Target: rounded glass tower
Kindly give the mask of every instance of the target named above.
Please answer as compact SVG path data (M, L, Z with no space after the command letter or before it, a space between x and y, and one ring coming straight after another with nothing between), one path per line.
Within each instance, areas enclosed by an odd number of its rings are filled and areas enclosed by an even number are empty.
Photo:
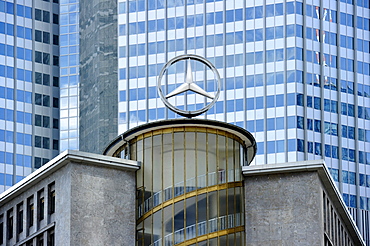
M241 169L241 165L248 165L254 157L256 150L255 141L253 137L248 131L230 124L208 120L181 119L155 122L139 126L130 130L116 138L106 149L105 154L134 160L142 162L141 168L137 173L137 245L244 245L244 201Z

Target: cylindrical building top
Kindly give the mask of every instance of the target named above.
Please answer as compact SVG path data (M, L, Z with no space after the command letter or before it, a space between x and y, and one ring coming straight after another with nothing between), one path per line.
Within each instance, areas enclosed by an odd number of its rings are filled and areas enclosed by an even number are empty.
M245 159L246 163L243 165L249 165L254 158L257 151L256 142L252 134L246 130L240 127L227 123L218 121L201 119L192 119L182 118L180 119L175 119L159 121L149 123L138 126L129 130L115 138L105 149L103 153L104 155L113 156L117 156L121 152L123 147L131 140L135 138L140 135L150 132L158 130L158 131L163 130L168 128L187 127L204 128L222 131L229 134L238 140L243 146L246 154Z

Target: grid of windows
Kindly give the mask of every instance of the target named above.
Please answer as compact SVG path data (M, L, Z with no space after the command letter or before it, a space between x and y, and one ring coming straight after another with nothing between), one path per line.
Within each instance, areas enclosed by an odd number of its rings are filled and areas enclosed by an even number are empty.
M353 10L353 1L324 1L323 6L297 1L285 1L274 4L255 3L248 1L214 1L210 0L178 1L151 1L147 4L139 0L120 0L118 24L119 84L119 133L148 121L179 117L167 109L157 97L155 86L158 74L165 63L175 56L188 53L204 56L215 65L222 78L222 93L217 103L202 117L226 121L246 128L255 136L259 149L254 163L276 163L303 160L324 159L330 168L338 171L335 180L346 201L348 206L359 209L369 209L362 200L370 194L370 189L365 185L359 185L359 180L353 180L353 176L370 175L366 168L370 146L367 137L370 125L369 42L366 37L370 34L369 8L368 1L357 1L357 9ZM167 91L171 91L183 81L184 67L179 65L168 72ZM207 72L196 69L194 63L193 69L197 84L212 93L213 82L207 78ZM202 103L189 96L187 103L193 108L202 107ZM180 109L184 108L184 97L179 97L175 103Z
M78 106L79 90L78 84L79 82L79 25L78 17L79 13L79 5L78 0L72 0L68 1L62 1L60 4L60 81L60 148L61 151L68 149L79 149L78 140L78 114L79 110Z
M37 150L33 140L36 136L36 130L33 125L39 121L36 115L42 116L46 119L43 127L47 128L47 118L58 117L59 109L53 107L54 99L58 99L58 91L50 87L51 81L60 76L56 70L59 62L58 51L52 45L58 45L58 34L52 24L58 24L59 17L57 7L53 2L35 1L8 1L0 0L0 171L0 192L10 187L34 170L35 166L32 156L38 155L47 158L53 158L59 151L53 151L49 146L49 151ZM58 140L58 133L45 130L37 134L46 139ZM45 107L33 107L34 103Z

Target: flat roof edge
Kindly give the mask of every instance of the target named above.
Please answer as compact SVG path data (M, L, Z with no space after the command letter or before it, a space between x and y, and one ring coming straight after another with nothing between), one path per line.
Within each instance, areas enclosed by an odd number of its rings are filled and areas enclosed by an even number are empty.
M38 182L45 177L49 176L50 174L54 172L71 162L88 164L103 167L116 169L120 170L135 171L140 168L140 162L113 157L73 150L66 150L54 158L44 165L27 176L19 182L7 190L0 194L0 205L17 195L18 193L22 192L32 185Z

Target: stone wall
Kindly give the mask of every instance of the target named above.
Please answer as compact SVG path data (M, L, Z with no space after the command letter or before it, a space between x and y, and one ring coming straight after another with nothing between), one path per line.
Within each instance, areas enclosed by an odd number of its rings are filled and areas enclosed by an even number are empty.
M299 173L274 174L259 176L249 176L245 178L245 182L246 240L247 245L324 245L324 233L322 211L322 194L321 183L316 171Z

